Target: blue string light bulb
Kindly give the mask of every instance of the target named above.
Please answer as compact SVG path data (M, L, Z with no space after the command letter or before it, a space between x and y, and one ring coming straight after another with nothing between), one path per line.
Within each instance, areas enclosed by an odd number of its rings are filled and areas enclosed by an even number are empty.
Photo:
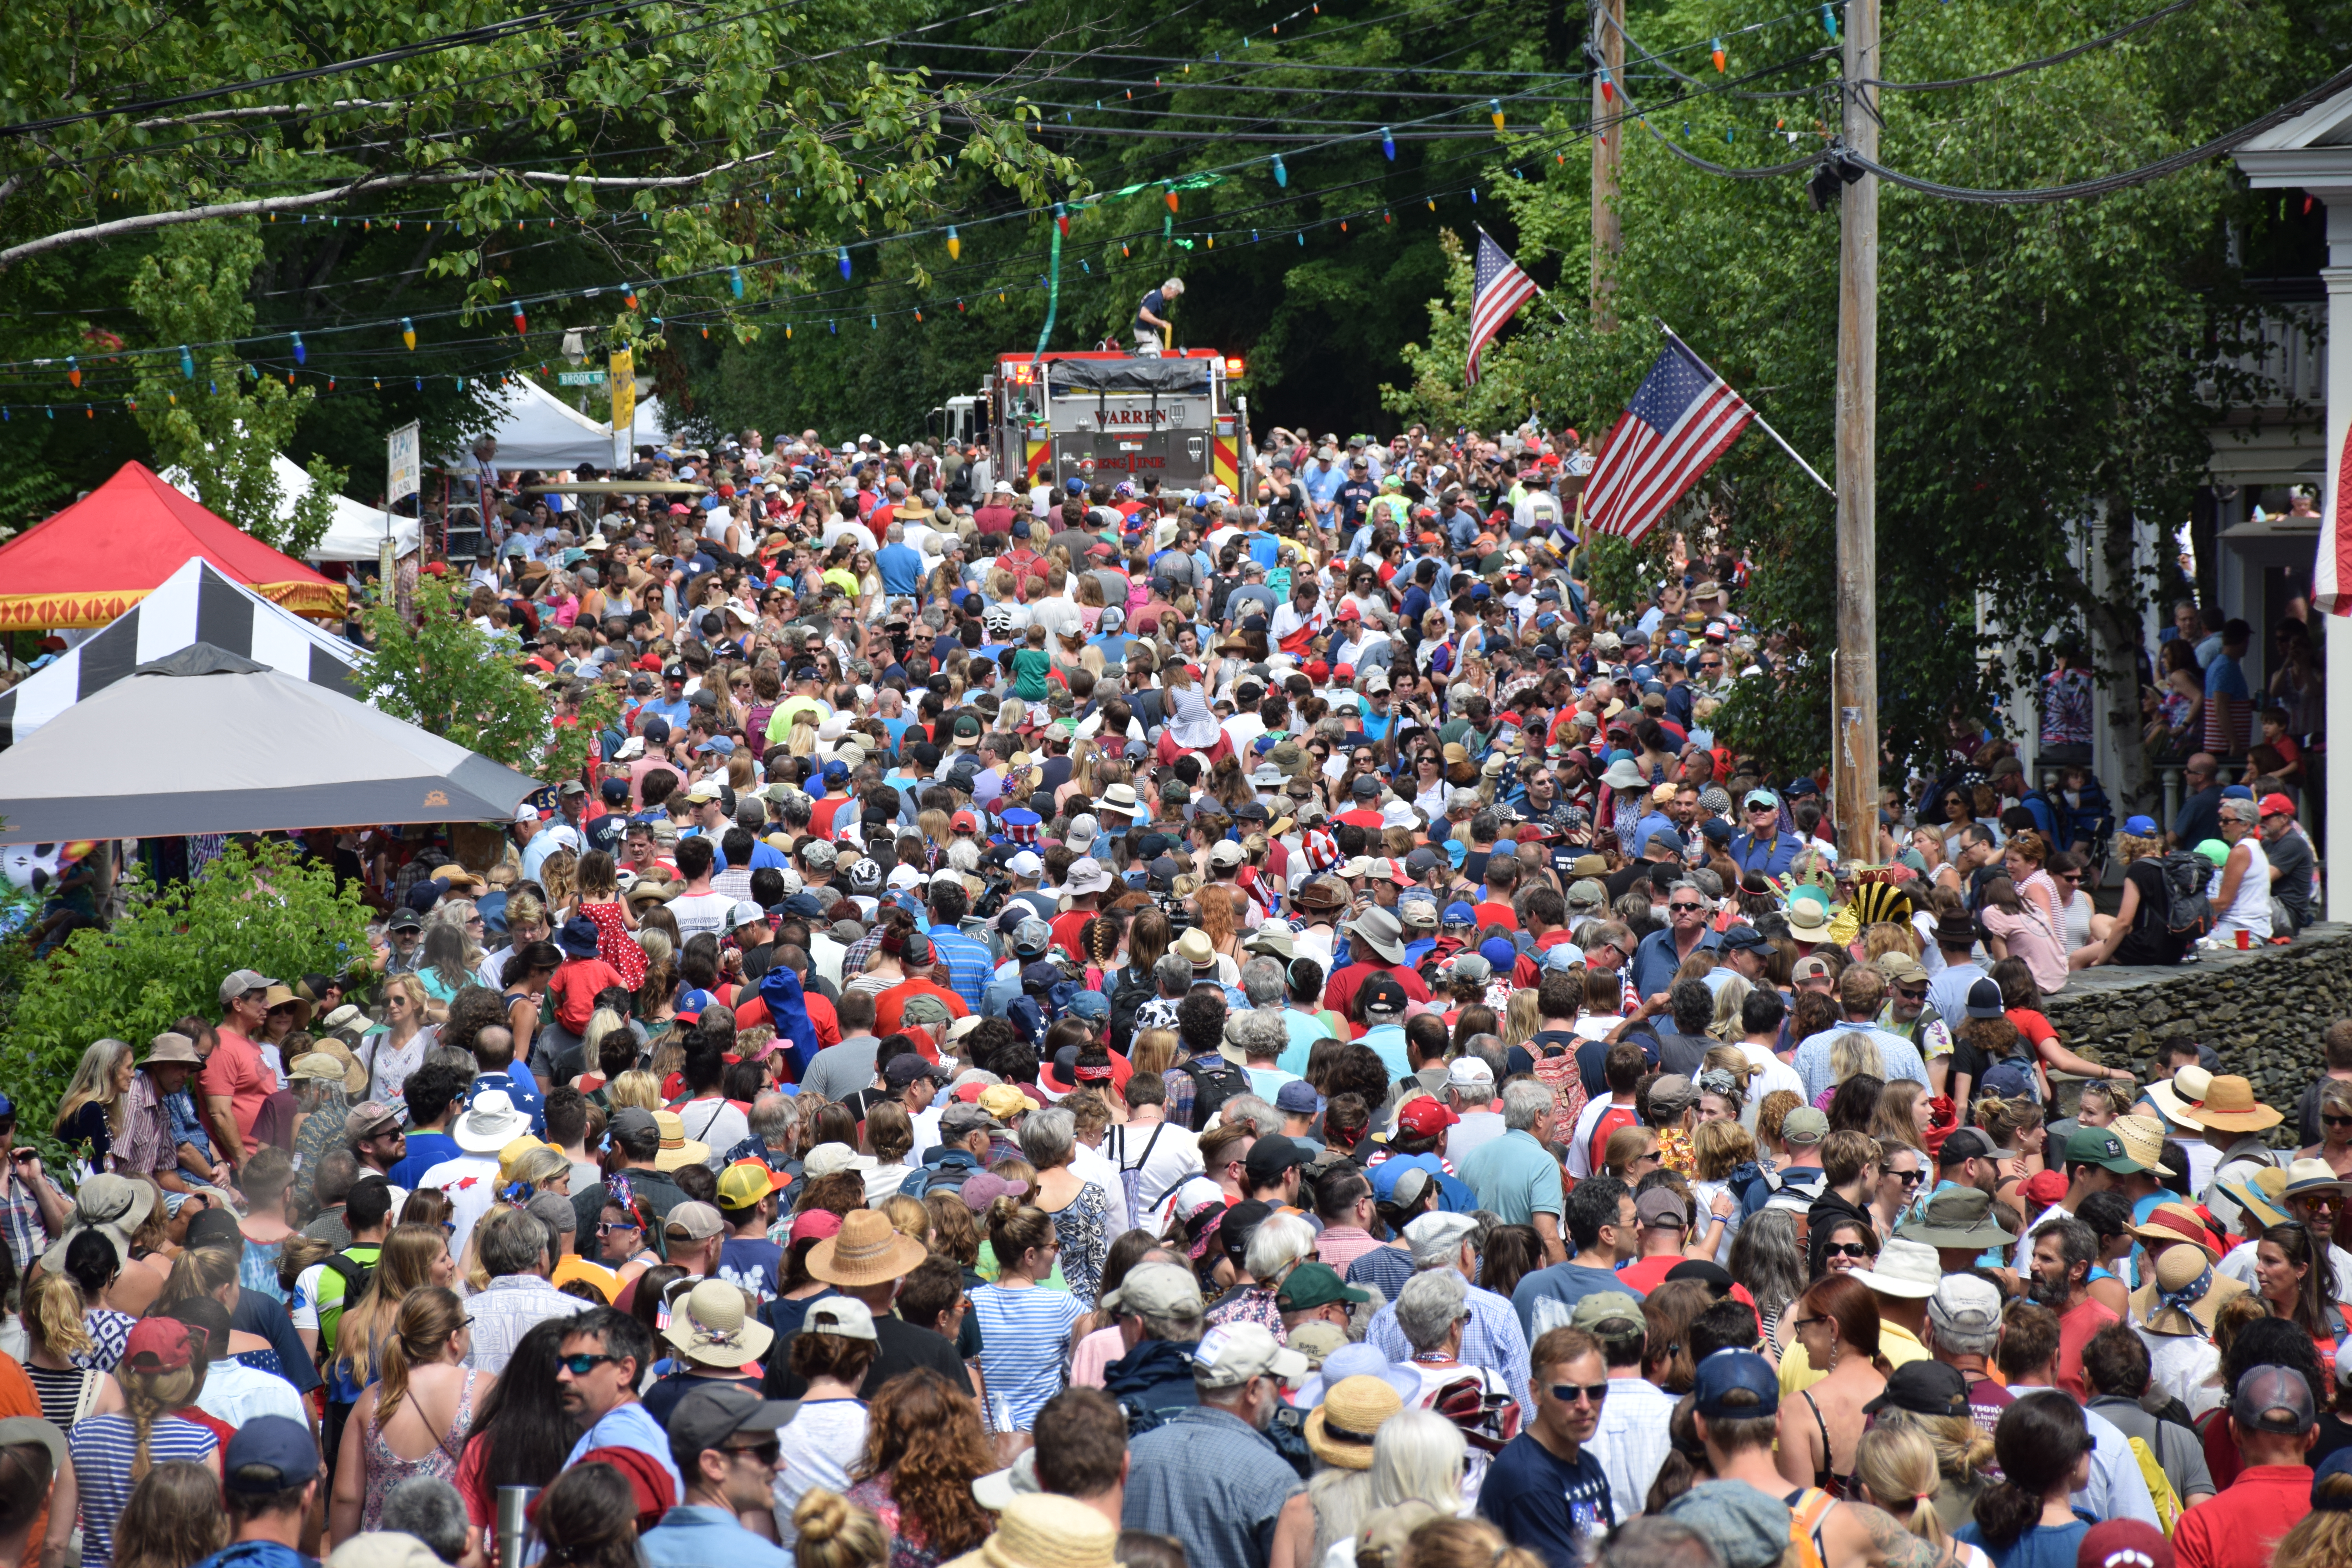
M744 284L740 268L730 266L728 269L730 289L735 299L740 300L744 297Z
M298 365L307 363L307 352L299 332L293 332L289 334L293 355Z
M1278 153L1272 157L1272 169L1273 176L1278 187L1286 188L1287 181L1287 169L1282 158Z
M840 274L845 281L852 277L852 262L845 245L838 248L837 264Z
M1395 142L1390 127L1382 126L1381 135L1381 145L1385 158L1391 162L1394 161L1396 154Z
M192 381L196 371L189 345L183 344L179 349L181 366L184 378Z

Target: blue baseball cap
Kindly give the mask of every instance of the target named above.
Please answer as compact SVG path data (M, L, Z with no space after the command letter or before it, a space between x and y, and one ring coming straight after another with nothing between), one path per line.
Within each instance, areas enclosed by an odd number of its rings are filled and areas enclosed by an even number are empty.
M823 776L828 784L845 781L849 777L849 770L845 763L836 760L824 763L822 772Z
M1720 935L1720 946L1725 951L1771 951L1771 943L1752 925L1736 924L1729 927Z
M2251 787L2243 784L2232 784L2223 787L2220 799L2240 799L2252 801L2256 798Z
M1497 936L1486 940L1478 946L1478 953L1486 960L1493 972L1497 974L1507 973L1516 963L1519 954L1516 945L1508 937Z
M1774 1368L1760 1354L1746 1350L1723 1349L1703 1360L1696 1370L1695 1411L1711 1419L1750 1419L1776 1415L1780 1390ZM1725 1396L1742 1391L1755 1397L1727 1405Z
M1475 924L1475 912L1472 906L1466 902L1457 900L1445 905L1441 913L1441 923L1449 926L1467 926Z
M2122 825L2122 831L2137 837L2153 837L2160 830L2152 817L2143 815L2127 817Z
M230 1438L222 1460L222 1484L228 1492L265 1497L299 1487L319 1476L318 1447L304 1425L281 1415L266 1415L247 1419Z

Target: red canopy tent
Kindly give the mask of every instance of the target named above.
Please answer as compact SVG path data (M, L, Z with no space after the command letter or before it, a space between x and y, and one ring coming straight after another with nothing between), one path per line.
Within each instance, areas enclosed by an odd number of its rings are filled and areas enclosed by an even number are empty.
M200 555L233 579L298 615L340 616L346 608L346 590L312 569L265 545L180 491L135 460L86 497L0 547L0 629L105 626L160 585L190 559Z

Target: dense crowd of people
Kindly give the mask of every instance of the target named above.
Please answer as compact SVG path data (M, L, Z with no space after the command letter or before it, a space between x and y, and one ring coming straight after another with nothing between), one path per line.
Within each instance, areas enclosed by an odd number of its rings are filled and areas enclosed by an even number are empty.
M1884 798L1875 843L1841 846L1815 779L1771 774L1714 730L1738 690L1769 692L1802 652L1741 614L1742 559L1682 548L1645 604L1607 606L1576 573L1580 441L1529 430L1458 443L1271 437L1246 499L1086 475L1059 486L991 474L985 455L789 438L651 457L635 478L703 491L524 494L484 458L481 528L426 552L572 723L593 685L622 698L586 768L524 801L503 839L434 826L293 834L373 908L369 961L341 974L226 973L208 1005L146 1044L95 1040L37 1137L71 1172L16 1140L0 1182L0 1533L41 1566L792 1564L810 1568L2352 1568L2352 1394L2335 1369L2352 1280L2352 1020L2327 1031L2325 1070L2289 1113L2189 1037L2132 1062L2058 1033L2044 1003L2089 964L2173 966L2307 924L2316 875L2288 755L2216 737L2174 822L2116 818L2068 735L2081 693L2053 676L2035 765L1983 734Z

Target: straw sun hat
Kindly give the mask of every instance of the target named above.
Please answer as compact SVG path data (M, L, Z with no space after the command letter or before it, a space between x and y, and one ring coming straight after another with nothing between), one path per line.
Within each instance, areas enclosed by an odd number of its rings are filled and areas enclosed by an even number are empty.
M878 1285L905 1277L929 1256L924 1245L898 1232L886 1215L877 1210L859 1209L844 1217L838 1233L817 1244L810 1252L805 1265L812 1277L843 1289L857 1289Z
M1374 1437L1380 1426L1403 1407L1398 1391L1378 1376L1358 1375L1343 1378L1326 1390L1323 1403L1307 1415L1303 1425L1304 1438L1317 1458L1338 1468L1367 1471L1372 1464Z
M975 1551L953 1561L948 1568L1114 1568L1118 1529L1094 1508L1066 1497L1041 1492L1012 1496L999 1516L997 1530Z

